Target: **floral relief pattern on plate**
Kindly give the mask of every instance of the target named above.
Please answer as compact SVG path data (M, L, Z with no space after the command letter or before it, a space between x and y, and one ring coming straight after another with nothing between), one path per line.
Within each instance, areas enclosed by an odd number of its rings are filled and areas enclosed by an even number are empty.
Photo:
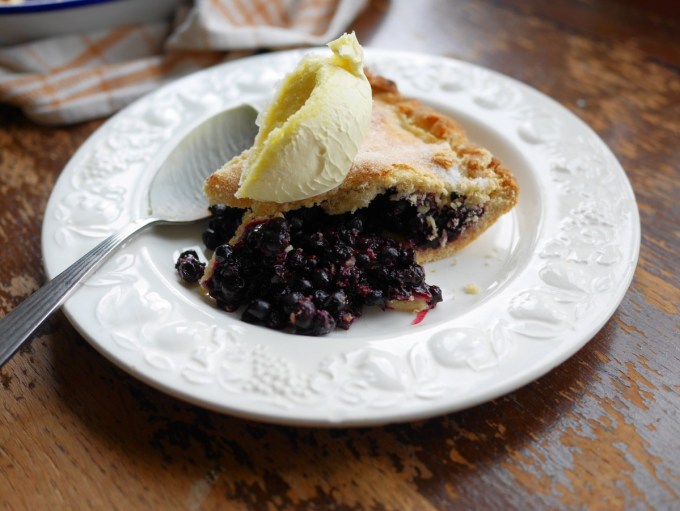
M404 94L445 107L463 120L474 119L479 144L494 146L501 160L512 162L522 190L518 209L456 257L457 264L428 265L429 280L442 287L446 299L417 326L404 314L389 312L364 317L347 332L336 332L321 340L274 332L240 322L237 315L220 312L194 290L182 286L173 274L173 251L197 243L200 227L181 231L151 231L126 246L69 300L64 310L92 344L107 357L136 376L169 393L210 408L247 417L282 423L365 425L413 419L453 411L497 397L540 376L584 345L613 313L631 280L639 248L639 225L634 197L621 167L600 139L570 112L526 85L483 68L445 58L367 49L368 67L396 82ZM262 106L279 80L296 64L303 51L268 54L221 65L175 82L138 101L109 120L86 142L67 166L50 199L43 232L46 267L51 276L124 223L144 215L144 185L173 146L187 131L215 113L245 101ZM469 281L482 290L477 296L459 291Z

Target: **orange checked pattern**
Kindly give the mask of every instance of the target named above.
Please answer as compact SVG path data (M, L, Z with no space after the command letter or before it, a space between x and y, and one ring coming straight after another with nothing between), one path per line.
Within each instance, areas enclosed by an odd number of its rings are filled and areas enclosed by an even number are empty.
M255 50L323 44L340 34L366 5L367 0L196 0L195 5L174 24L162 23L119 27L99 32L71 35L0 48L0 101L20 107L31 119L44 124L66 124L109 115L144 94L177 77L224 61L249 55Z

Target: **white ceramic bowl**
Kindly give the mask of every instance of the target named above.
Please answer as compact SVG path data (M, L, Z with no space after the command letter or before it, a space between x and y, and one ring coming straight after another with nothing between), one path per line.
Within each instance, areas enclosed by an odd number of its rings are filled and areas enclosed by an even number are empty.
M33 40L110 28L127 24L144 23L169 19L182 0L25 0L6 3L0 2L0 45L11 45Z

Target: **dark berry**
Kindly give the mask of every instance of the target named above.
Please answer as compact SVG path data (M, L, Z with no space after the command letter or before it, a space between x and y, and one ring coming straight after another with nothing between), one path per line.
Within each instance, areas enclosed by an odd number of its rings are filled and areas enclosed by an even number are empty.
M317 308L323 308L330 295L327 291L322 290L318 290L316 291L315 291L313 296L313 300Z
M409 247L403 248L399 251L399 257L398 262L402 265L408 265L415 262L415 252L413 248Z
M234 235L243 216L243 210L238 208L232 208L222 205L214 205L209 208L211 215L208 227L202 236L204 244L209 250L213 250L218 246L228 242Z
M188 250L181 253L175 265L175 267L181 279L189 283L197 283L203 275L206 265L199 260L197 253L193 250Z
M366 305L377 306L384 306L386 301L383 290L378 289L373 289L364 297L364 302Z
M287 283L287 271L283 265L274 265L272 269L272 274L270 278L268 284L268 288L263 292L267 293L276 294L283 292L286 287Z
M371 259L369 255L365 253L360 253L355 256L355 263L357 266L361 268L365 268L369 266L371 262Z
M399 257L399 252L397 248L391 247L384 247L380 252L379 258L381 263L387 265L394 265Z
M262 224L261 245L260 249L264 252L271 255L276 254L284 250L289 245L290 239L290 228L288 222L282 218L276 218L264 224Z
M342 242L338 242L333 245L331 255L332 253L332 259L334 262L342 264L349 260L353 255L354 251L349 246Z
M283 313L283 311L279 309L272 308L269 315L266 320L265 325L269 328L277 330L281 330L287 327L289 323L289 319L287 315Z
M264 227L264 223L259 223L252 226L246 230L244 237L244 241L246 246L252 251L258 251L262 245L263 241Z
M312 323L317 311L316 307L311 300L301 300L296 306L294 311L291 315L291 323L296 329L303 330L307 330L312 327Z
M297 291L301 293L306 296L312 294L314 289L312 283L306 278L299 274L295 274L289 281L289 285L292 290Z
M231 245L227 244L223 244L215 248L214 257L218 263L223 263L232 260L236 257L233 249Z
M271 303L261 299L255 299L245 309L242 315L242 319L247 322L254 323L261 323L265 321L269 315L271 308Z
M300 216L294 215L289 215L288 219L290 227L290 231L293 236L301 234L304 226L304 220Z
M412 267L399 271L397 275L398 275L399 283L403 286L415 287L420 285L424 282L425 276L424 272L421 266L417 265L412 266Z
M315 289L327 289L331 283L331 277L329 273L326 269L318 268L312 271L311 278L311 282Z
M305 243L307 249L311 253L317 255L323 253L325 247L327 243L324 236L322 232L317 232L310 234Z
M353 217L349 217L351 218L347 221L346 226L348 229L353 230L359 232L359 233L363 231L364 225L363 226L363 221L359 216L355 216Z
M326 310L317 310L311 321L309 328L296 328L296 332L305 335L317 336L324 335L332 331L335 327L336 323L332 316Z
M299 248L287 252L285 261L285 265L292 270L301 269L305 267L307 259L303 250Z
M308 272L310 272L319 265L319 260L316 255L312 255L308 257L307 257L304 264L304 270Z
M438 286L434 285L429 285L428 287L428 291L429 293L432 297L430 303L431 306L433 306L437 303L441 302L443 300L442 293L441 289Z
M225 241L219 234L215 229L209 227L202 233L202 240L204 244L207 248L212 250L221 243Z
M341 312L347 308L348 304L348 298L346 294L343 290L339 290L329 295L331 296L326 300L324 308L330 312L333 316L337 316Z
M279 302L284 313L289 314L293 312L300 301L301 302L304 298L304 294L297 292L287 292L280 295Z

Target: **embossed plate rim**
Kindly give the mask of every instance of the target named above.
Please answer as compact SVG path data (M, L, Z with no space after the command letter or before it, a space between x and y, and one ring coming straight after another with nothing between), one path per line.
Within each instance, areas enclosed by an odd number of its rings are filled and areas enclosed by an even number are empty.
M367 49L368 65L397 82L403 93L439 105L470 119L481 119L481 134L509 145L511 154L530 162L525 191L535 186L538 196L535 245L522 266L512 267L512 278L478 301L464 296L455 300L473 305L452 320L442 318L446 303L431 313L422 325L390 338L357 342L396 318L364 318L349 330L320 341L280 334L242 323L195 300L191 291L169 282L157 260L175 248L155 231L134 241L109 262L63 306L65 314L87 340L115 364L162 391L213 410L268 422L328 426L363 426L418 419L458 410L501 396L545 374L581 348L610 319L629 286L639 254L639 216L632 189L620 164L599 137L571 112L543 94L511 78L471 64L443 57ZM46 271L52 276L113 229L142 213L139 190L135 190L183 133L213 113L243 101L262 103L282 74L288 71L305 51L293 50L230 62L187 76L133 103L102 125L79 149L60 176L47 207L42 239ZM480 266L470 270L474 275L505 271L501 256L486 270ZM503 226L514 226L528 214L503 219ZM464 264L470 265L475 244L461 254ZM453 271L441 265L435 268L443 274ZM592 204L603 202L602 212ZM486 240L499 238L498 230Z

